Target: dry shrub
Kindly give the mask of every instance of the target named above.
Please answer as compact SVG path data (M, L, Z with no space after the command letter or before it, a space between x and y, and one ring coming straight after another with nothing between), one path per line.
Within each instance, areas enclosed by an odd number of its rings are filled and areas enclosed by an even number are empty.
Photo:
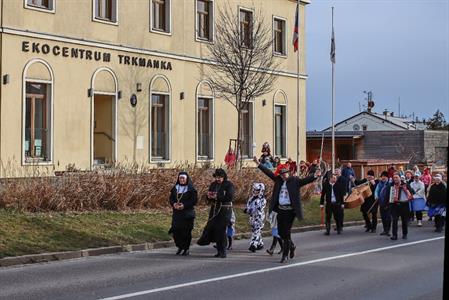
M206 205L205 197L209 184L213 181L212 174L214 170L210 168L197 168L189 166L182 166L172 169L151 169L135 167L118 166L112 169L87 172L66 172L63 176L51 177L35 177L15 179L3 179L0 183L0 208L12 209L20 211L39 212L57 211L61 212L74 211L115 210L113 211L136 210L155 208L159 209L167 207L169 191L173 186L180 171L187 171L191 177L194 184L200 196L200 205ZM271 180L260 171L256 169L247 168L240 170L232 169L228 171L228 176L235 186L235 204L245 204L249 196L253 182L263 182L266 186L267 198L270 198L273 184ZM301 189L301 196L303 201L310 199L314 189L314 183Z

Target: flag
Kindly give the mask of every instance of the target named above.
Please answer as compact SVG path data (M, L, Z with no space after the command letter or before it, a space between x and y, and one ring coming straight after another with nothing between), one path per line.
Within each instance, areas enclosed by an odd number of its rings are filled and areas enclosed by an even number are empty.
M335 49L336 51L335 41L334 28L332 28L331 44L330 57L331 62L334 63L336 62L336 54Z
M298 18L299 0L296 7L295 22L295 24L293 32L293 40L294 52L298 51L299 37L298 31L299 29Z

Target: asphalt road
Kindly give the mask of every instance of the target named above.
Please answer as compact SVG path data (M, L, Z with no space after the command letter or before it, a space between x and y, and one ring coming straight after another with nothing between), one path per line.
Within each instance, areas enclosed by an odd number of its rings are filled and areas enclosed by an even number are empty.
M324 236L322 231L294 234L294 240L297 246L297 257L286 264L279 264L280 255L268 256L264 250L255 254L247 251L248 241L235 241L235 246L226 259L213 258L214 248L193 246L189 257L174 256L175 248L94 257L0 269L0 299L212 299L216 300L223 299L346 299L442 299L443 264L444 256L444 236L433 232L432 226L426 223L422 228L411 225L408 240L393 241L377 234L365 233L362 227L345 228L343 235ZM265 239L265 245L269 244L272 239Z

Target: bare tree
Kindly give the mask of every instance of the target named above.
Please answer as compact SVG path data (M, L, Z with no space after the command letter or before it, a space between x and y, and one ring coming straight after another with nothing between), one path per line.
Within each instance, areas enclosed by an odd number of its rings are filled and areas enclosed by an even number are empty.
M261 11L253 12L241 24L238 11L233 10L228 4L219 10L215 25L216 36L214 42L208 45L211 63L206 74L217 96L226 100L233 105L238 114L236 154L241 166L242 128L242 111L248 109L250 101L255 101L257 97L267 94L271 91L276 79L276 74L279 64L274 58L272 54L273 41L270 23L265 23Z

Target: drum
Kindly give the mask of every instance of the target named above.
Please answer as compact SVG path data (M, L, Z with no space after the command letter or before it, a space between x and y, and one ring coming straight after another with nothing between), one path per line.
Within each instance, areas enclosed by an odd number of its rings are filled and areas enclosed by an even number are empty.
M345 207L349 209L354 208L361 206L364 202L364 199L361 193L357 190L355 190L353 189L352 193L347 197L344 203Z
M360 191L361 196L365 199L371 196L372 196L372 192L368 182L363 184L359 185L353 188L352 191L357 190L359 193Z

